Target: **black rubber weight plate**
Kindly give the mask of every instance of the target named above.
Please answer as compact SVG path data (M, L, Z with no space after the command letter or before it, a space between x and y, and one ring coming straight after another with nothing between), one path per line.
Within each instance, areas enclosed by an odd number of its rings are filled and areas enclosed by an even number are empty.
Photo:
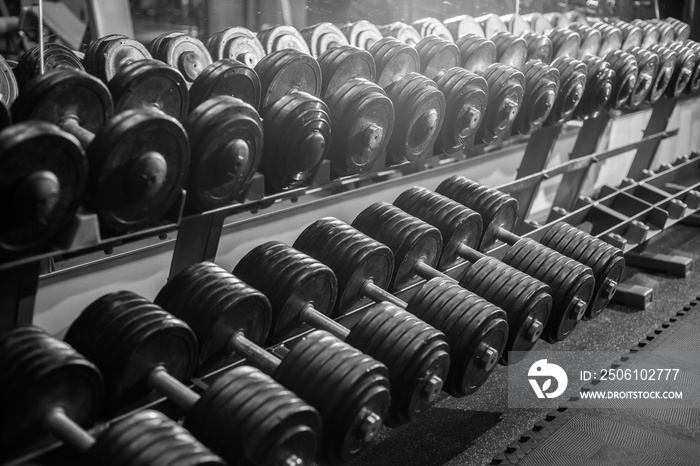
M570 466L600 464L631 465L647 464L652 465L697 465L697 459L700 454L700 406L690 410L658 409L651 410L575 409L563 407L549 413L530 430L523 433L520 438L492 460L491 465L542 465L565 464ZM633 350L640 351L700 351L700 295L672 318L642 340ZM700 366L700 361L678 360L680 366ZM669 390L684 390L680 379L678 386L668 385Z

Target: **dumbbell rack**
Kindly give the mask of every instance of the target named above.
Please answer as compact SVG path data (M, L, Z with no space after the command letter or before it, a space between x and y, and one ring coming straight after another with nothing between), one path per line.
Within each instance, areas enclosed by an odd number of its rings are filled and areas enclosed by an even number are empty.
M661 140L675 135L678 131L667 131L666 127L676 104L675 100L663 99L654 106L642 139L611 150L594 152L611 120L618 115L607 114L584 122L569 160L557 166L545 169L559 136L568 129L548 127L539 130L527 139L517 179L497 188L516 197L521 205L518 232L534 239L541 238L550 224L560 220L584 228L628 253L672 225L685 219L700 210L700 196L693 190L700 189L700 177L692 175L700 169L700 154L681 159L655 172L648 171ZM297 209L311 206L318 197L348 198L365 189L380 190L391 184L412 185L418 172L444 178L454 173L478 166L498 153L512 150L507 147L487 152L485 147L473 147L460 154L439 154L417 163L389 167L367 174L331 180L327 168L322 167L312 186L264 197L262 179L258 174L243 203L183 218L181 210L176 221L149 230L92 244L85 244L68 250L60 250L0 264L0 323L32 321L34 301L43 264L49 259L68 253L76 254L108 248L138 238L152 238L177 230L177 238L170 268L171 275L192 263L215 259L226 218L244 211L256 212L249 219L262 215L266 207L281 201L296 201L283 215L293 215ZM635 149L637 153L625 181L618 187L604 187L595 201L580 197L583 182L594 164ZM564 175L555 200L555 207L546 225L534 226L526 221L533 202L542 182L557 175ZM618 293L625 300L649 300L649 290L630 290L622 285ZM46 444L34 450L17 462L40 457L57 449L58 444ZM338 320L349 327L364 314L362 308ZM148 404L175 416L176 412L163 398ZM419 283L396 293L405 301L419 288ZM231 365L208 374L200 380L205 383L216 377ZM466 265L458 265L447 271L450 276L459 276ZM492 256L503 257L506 247L499 247L489 252ZM289 340L272 348L273 352L283 352ZM244 228L248 220L244 219L236 227ZM98 433L105 425L98 425L93 432ZM140 410L148 406L138 406L133 409Z

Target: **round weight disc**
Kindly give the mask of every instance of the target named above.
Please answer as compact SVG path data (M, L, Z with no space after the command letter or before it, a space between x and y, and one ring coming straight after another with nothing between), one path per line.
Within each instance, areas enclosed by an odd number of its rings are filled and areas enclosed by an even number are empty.
M261 85L259 77L253 69L234 59L226 58L217 61L208 66L194 81L190 89L190 104L192 110L207 100L219 96L228 96L237 98L257 109L260 105L261 99Z
M456 45L460 48L462 67L470 71L477 73L482 73L492 64L496 61L497 53L496 45L491 41L473 34L465 34L456 41Z
M125 65L141 60L151 59L151 54L139 41L125 37L108 42L102 50L97 62L102 66L94 72L90 70L87 71L108 83L119 71Z
M375 78L376 70L374 59L370 53L365 50L352 46L346 45L327 50L318 59L323 80L321 95L327 100L333 96L337 91L352 79L358 78L374 82Z
M187 202L202 211L213 209L233 203L241 197L250 183L262 159L263 136L262 121L256 110L250 105L239 99L227 96L219 96L208 100L197 107L190 115L185 125L191 144L191 160L188 176L187 189L188 193Z
M509 32L507 27L500 18L500 17L494 14L488 14L474 19L481 25L484 31L486 38L491 38L496 32L500 31Z
M131 109L151 109L158 110L181 121L187 116L189 105L189 95L185 79L177 70L157 60L149 59L137 60L121 67L112 80L107 84L114 100L116 114Z
M310 55L311 53L308 46L300 33L293 26L278 25L259 32L257 36L267 54L278 51L291 49Z
M513 14L501 16L501 20L507 25L508 31L517 36L521 36L528 32L532 32L532 28L529 24L522 16Z
M37 119L59 124L68 117L75 117L83 128L93 133L99 130L113 114L113 106L111 97L108 89L100 80L86 73L72 70L56 70L37 77L28 84L13 105L12 112L16 121L32 120Z
M318 59L318 57L328 50L334 48L344 45L349 45L349 41L338 27L331 23L327 22L321 22L306 28L301 31L301 35L305 39L308 46L313 57Z
M261 81L262 97L260 108L264 109L278 102L281 98L292 90L305 92L315 97L320 96L322 85L321 69L317 61L309 55L298 51L281 50L267 54L256 66L255 69Z
M212 63L212 59L207 49L201 41L193 37L179 33L171 33L171 35L163 38L159 44L153 44L152 49L153 57L162 61L176 69L181 73L190 85L204 69Z
M341 29L351 45L362 49L369 50L377 41L382 39L383 35L375 25L365 20L361 20L341 26Z
M462 15L447 19L443 22L452 35L454 41L456 41L463 36L467 34L474 34L485 39L484 31L474 18L468 15Z
M28 121L15 125L0 132L0 217L3 221L0 225L0 256L4 253L14 254L41 248L60 230L75 212L81 203L87 180L88 170L86 158L77 140L50 123L36 121Z
M379 29L385 37L388 36L393 37L406 44L413 47L421 40L421 35L411 25L398 21L382 26L380 26Z
M421 73L431 79L435 79L447 70L459 66L461 61L461 56L459 48L451 41L447 41L435 36L427 36L420 41L416 46L420 59Z
M0 56L0 102L9 108L17 97L18 93L18 86L17 81L13 72L4 58Z
M415 21L411 24L419 33L424 38L433 35L441 38L450 42L454 42L455 39L448 28L441 22L437 18L429 17Z
M80 60L72 50L62 44L54 43L48 43L44 45L44 73L54 70L72 70L85 71ZM28 51L22 56L14 70L15 76L20 87L22 88L31 80L35 77L41 75L40 51L40 47L36 46Z
M189 145L186 132L178 121L160 112L128 110L114 117L96 136L88 151L91 175L90 206L99 214L102 225L115 232L125 232L137 230L160 220L180 195L189 165Z
M0 131L4 129L12 124L12 120L10 112L8 108L4 103L0 102Z
M416 49L392 37L387 37L378 41L370 48L369 52L373 55L377 70L376 83L381 87L385 89L393 82L398 80L410 73L417 73L420 69L420 59Z
M214 61L218 61L227 58L234 59L253 69L265 54L264 48L255 34L247 28L238 26L225 29L216 33L209 38L207 42L207 47Z

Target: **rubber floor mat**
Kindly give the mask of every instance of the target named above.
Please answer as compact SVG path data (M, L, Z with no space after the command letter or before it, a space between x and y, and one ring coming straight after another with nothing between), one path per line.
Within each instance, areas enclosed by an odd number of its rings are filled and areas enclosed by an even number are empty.
M696 466L700 464L700 397L695 396L700 390L700 377L680 377L671 388L682 389L693 394L694 405L681 409L666 408L621 410L617 409L579 409L562 407L551 412L491 461L492 465L519 465L538 466L563 465L570 466L627 465L657 466L676 465ZM700 295L637 344L631 351L678 351L698 353L682 353L675 363L682 367L693 367L697 369L700 365Z

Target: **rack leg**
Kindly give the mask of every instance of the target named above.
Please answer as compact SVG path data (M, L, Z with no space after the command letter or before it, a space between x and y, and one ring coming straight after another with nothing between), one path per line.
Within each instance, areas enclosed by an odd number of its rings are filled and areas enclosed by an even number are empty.
M34 308L40 271L40 261L34 261L18 267L7 270L0 271L0 326L16 323L31 323L33 319Z

